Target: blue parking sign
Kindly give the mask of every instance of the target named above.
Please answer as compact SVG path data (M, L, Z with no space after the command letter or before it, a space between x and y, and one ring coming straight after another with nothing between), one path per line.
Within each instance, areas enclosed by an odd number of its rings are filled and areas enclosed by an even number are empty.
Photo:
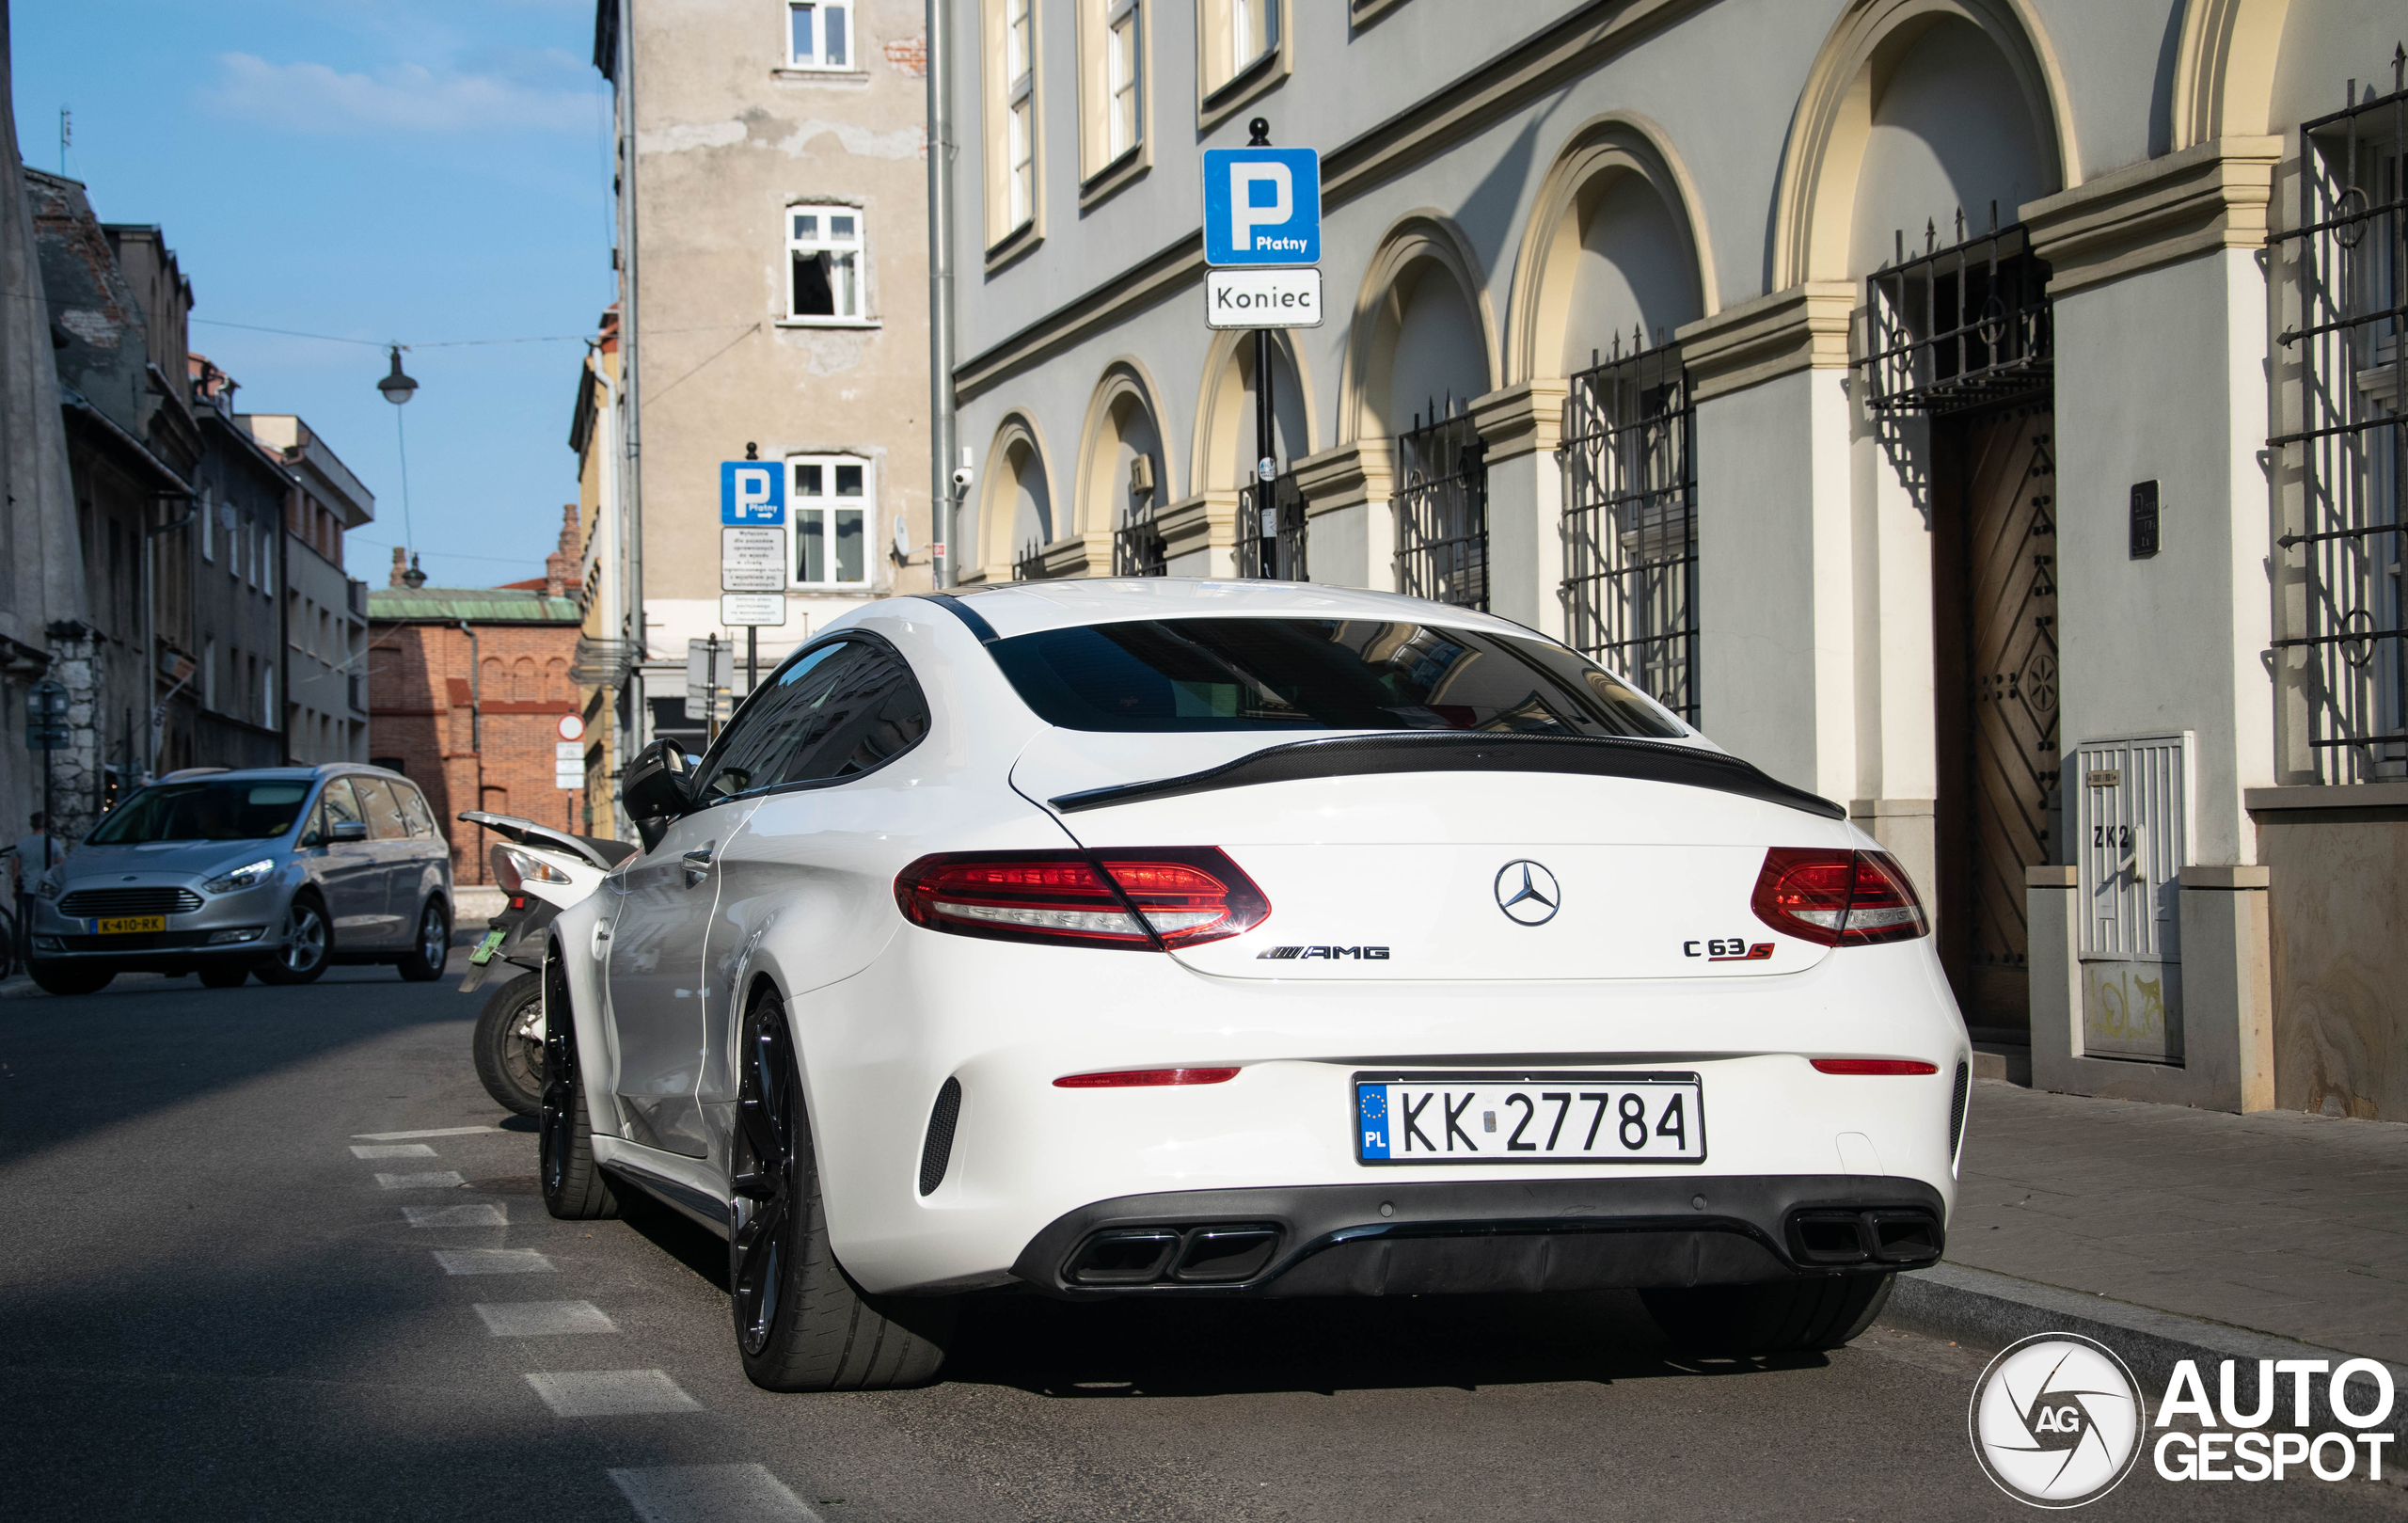
M1321 256L1321 185L1318 150L1296 148L1248 147L1207 150L1204 154L1204 222L1207 262L1213 266L1299 266L1318 263Z
M783 486L784 468L779 462L732 461L721 463L721 520L723 526L783 526L785 521Z

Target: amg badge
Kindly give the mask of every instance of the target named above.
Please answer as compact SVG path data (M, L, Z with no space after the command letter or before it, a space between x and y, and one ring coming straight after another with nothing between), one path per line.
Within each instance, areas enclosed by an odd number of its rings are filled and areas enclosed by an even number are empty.
M1270 948L1257 955L1259 960L1355 959L1361 960L1388 960L1391 949L1386 946L1289 945Z

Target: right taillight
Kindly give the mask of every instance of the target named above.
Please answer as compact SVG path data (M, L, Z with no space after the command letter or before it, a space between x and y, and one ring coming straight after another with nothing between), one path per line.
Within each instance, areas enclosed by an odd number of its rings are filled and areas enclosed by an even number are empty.
M1905 870L1886 852L1830 849L1775 848L1768 850L1751 903L1759 919L1781 932L1826 946L1869 944L1912 939L1928 933L1928 923Z
M1168 950L1234 936L1259 925L1271 909L1260 890L1223 851L1213 848L1152 848L1083 852L1069 850L946 854L921 858L903 870L895 882L897 904L908 920L927 929L989 939L1147 950Z

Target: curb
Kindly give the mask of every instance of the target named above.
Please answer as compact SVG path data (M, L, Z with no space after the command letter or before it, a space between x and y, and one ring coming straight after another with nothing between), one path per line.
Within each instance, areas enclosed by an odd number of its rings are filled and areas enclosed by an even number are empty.
M2322 1360L2335 1367L2354 1356L2340 1351L1946 1262L1899 1276L1877 1323L1993 1351L2038 1332L2067 1332L2093 1339L2118 1354L2139 1382L2152 1420L2178 1361L2194 1360L2210 1404L2220 1402L2219 1364L2235 1359L2235 1404L2245 1410L2257 1405L2258 1360ZM2394 1434L2402 1449L2408 1449L2408 1367L2383 1360L2391 1374L2394 1395L2390 1417L2370 1430ZM2309 1428L2348 1428L2329 1409L2326 1379L2309 1377ZM2354 1374L2347 1386L2349 1404L2362 1412L2371 1409L2381 1394L2374 1379ZM2289 1426L2291 1381L2278 1374L2274 1427Z

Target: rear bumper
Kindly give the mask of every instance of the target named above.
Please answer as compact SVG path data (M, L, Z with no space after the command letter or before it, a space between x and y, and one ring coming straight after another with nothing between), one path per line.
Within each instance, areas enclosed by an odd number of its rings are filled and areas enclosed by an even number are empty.
M1922 1180L1839 1175L1724 1176L1514 1182L1466 1181L1168 1192L1104 1200L1061 1215L1030 1241L1012 1273L1036 1290L1072 1300L1133 1295L1282 1296L1475 1293L1759 1283L1811 1275L1889 1272L1934 1263L1943 1251L1945 1201Z

